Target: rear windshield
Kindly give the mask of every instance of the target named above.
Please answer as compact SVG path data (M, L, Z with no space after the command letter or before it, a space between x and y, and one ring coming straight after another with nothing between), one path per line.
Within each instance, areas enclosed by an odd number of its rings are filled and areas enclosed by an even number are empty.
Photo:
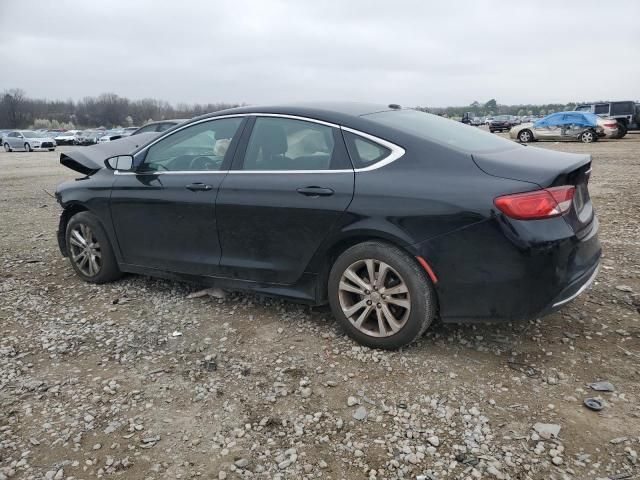
M473 153L477 153L510 149L515 148L515 143L499 136L487 132L475 127L428 113L408 109L379 112L362 116L377 123L403 131L434 142L453 147L457 149Z

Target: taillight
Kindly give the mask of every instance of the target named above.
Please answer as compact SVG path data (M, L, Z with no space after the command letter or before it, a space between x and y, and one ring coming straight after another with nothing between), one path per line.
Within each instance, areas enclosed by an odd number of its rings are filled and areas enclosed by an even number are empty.
M613 122L615 123L603 123L604 127L614 129L612 128L617 128L618 126L617 122Z
M507 195L499 197L494 200L496 207L506 215L512 218L522 220L528 220L548 218L558 216L565 213L570 209L575 191L575 186L561 186L529 192Z

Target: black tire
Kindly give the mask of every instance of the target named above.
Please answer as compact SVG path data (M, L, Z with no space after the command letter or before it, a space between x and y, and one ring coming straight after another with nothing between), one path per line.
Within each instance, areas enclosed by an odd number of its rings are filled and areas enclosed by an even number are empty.
M518 133L518 141L522 143L529 143L533 141L534 141L533 135L530 129L524 129L519 132Z
M615 138L620 139L624 137L627 133L628 131L628 129L625 123L621 122L618 122L618 133L615 137Z
M495 133L495 130L491 129L490 130L489 129L490 133Z
M34 151L33 150L29 143L25 143L24 146L25 151L30 152Z
M395 349L407 346L421 337L437 315L437 298L435 290L429 276L418 262L401 249L393 245L378 241L368 241L351 247L342 253L336 260L332 266L328 281L328 295L331 308L334 315L348 335L359 343L372 348ZM387 336L376 336L368 334L357 328L346 316L341 305L341 301L340 282L345 271L356 263L367 259L373 259L387 264L407 287L410 309L401 327L397 332ZM377 323L376 317L378 313L372 304L370 316L365 322ZM352 295L359 297L356 301L363 297L356 293Z
M10 146L6 141L4 144L4 148L6 152L12 152L12 148Z
M596 141L598 137L597 136L596 132L592 130L587 130L581 133L579 137L579 138L582 143L592 143Z
M109 240L100 222L96 216L88 212L79 212L68 221L65 234L65 238L67 251L70 262L77 275L86 282L100 284L110 282L116 280L122 276L122 274L119 268ZM74 259L74 252L76 247L72 244L71 237L75 228L82 228L82 226L88 227L93 236L99 245L98 249L100 253L99 269L96 274L91 275L81 269Z

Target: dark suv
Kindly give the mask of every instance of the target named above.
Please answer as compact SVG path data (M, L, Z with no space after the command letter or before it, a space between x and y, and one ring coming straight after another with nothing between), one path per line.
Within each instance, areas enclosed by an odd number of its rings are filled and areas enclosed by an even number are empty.
M577 111L585 111L594 113L600 116L613 118L617 120L619 127L619 132L617 138L623 138L629 130L640 130L640 112L633 101L618 101L616 102L603 102L578 105L575 109Z
M502 132L503 131L509 131L516 123L511 115L498 115L493 118L489 123L489 129L491 133L498 131Z

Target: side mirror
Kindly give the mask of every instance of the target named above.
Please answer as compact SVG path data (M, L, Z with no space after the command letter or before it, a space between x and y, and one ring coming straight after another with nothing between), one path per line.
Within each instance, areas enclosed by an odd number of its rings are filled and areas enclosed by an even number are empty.
M106 164L110 169L115 170L127 171L131 171L133 167L133 156L129 155L122 155L120 156L112 157L106 160Z

